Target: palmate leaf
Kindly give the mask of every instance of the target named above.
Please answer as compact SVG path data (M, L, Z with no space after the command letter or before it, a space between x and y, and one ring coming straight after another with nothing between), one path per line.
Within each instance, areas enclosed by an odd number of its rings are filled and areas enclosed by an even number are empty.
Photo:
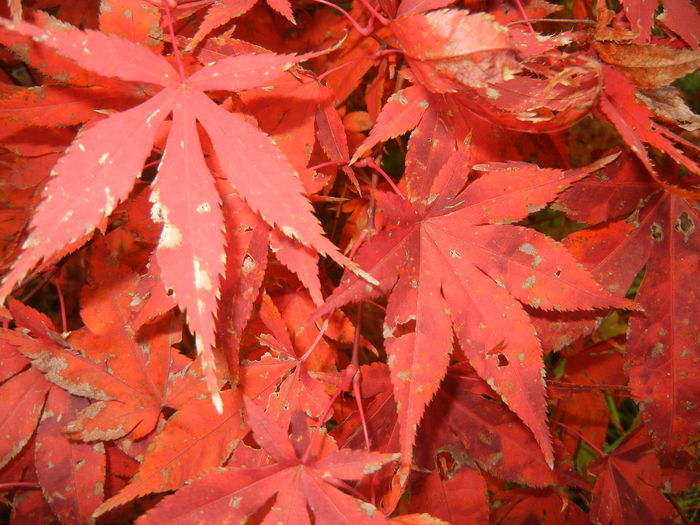
M137 472L126 487L105 502L94 512L97 515L107 512L136 498L147 494L179 489L184 483L211 468L220 466L240 439L249 431L242 419L242 404L240 395L233 391L227 390L221 393L224 406L224 415L218 415L208 399L191 399L166 422L162 430L155 437L140 465Z
M685 167L692 173L700 174L700 167L694 159L683 152L675 145L686 143L683 139L664 126L653 120L653 115L643 102L637 101L635 86L625 75L612 67L606 66L603 70L605 82L605 95L600 98L599 103L600 110L615 127L625 141L651 174L656 174L657 170L647 149L645 144L655 147L665 153L677 163ZM691 145L691 149L696 146Z
M337 486L343 486L342 480L359 480L395 459L397 455L346 449L337 450L323 457L301 457L295 445L308 443L305 426L301 435L293 434L290 440L285 430L251 400L244 398L248 422L258 443L274 460L276 464L250 469L231 468L211 471L173 495L166 498L137 521L140 525L167 523L195 524L214 516L221 522L244 522L251 513L258 511L270 498L275 497L275 503L268 511L264 522L302 525L311 524L308 507L314 515L314 522L320 525L332 524L353 525L377 525L389 523L386 517L371 504L354 498L338 490Z
M700 217L697 202L667 190L655 181L638 161L630 156L623 164L600 180L593 178L576 184L562 196L559 207L576 219L592 223L608 220L595 228L578 231L564 239L564 243L574 255L606 289L619 296L626 294L642 269L645 273L634 300L644 309L630 318L625 353L626 370L634 398L640 402L640 409L660 458L666 459L686 446L699 429L695 408L700 401L700 396L694 379L697 368L697 344L700 337L700 325L692 322L700 306L697 287L688 285L700 267L700 238L697 233ZM557 328L558 334L569 340L592 331L594 324L593 319L582 319L575 322L564 322Z
M82 410L74 417L65 416L62 427L65 434L84 441L113 440L121 438L128 434L130 439L143 438L153 431L162 417L163 406L179 409L188 401L205 393L206 389L199 376L188 371L192 362L172 347L181 340L181 325L170 317L138 329L134 323L138 314L132 301L146 304L139 294L141 285L148 277L141 278L127 267L109 257L98 241L89 260L93 285L84 287L81 299L83 304L81 316L87 326L72 332L65 344L24 345L19 351L33 360L33 366L45 374L47 379L70 393L97 401ZM17 302L13 302L13 312L20 312ZM71 351L74 347L80 349L80 353Z
M220 277L225 268L224 224L220 210L220 197L202 155L196 121L200 122L210 137L222 171L254 211L285 234L343 264L355 267L324 235L294 170L269 138L252 124L220 108L202 91L223 89L235 91L268 84L273 78L301 58L268 53L230 57L209 65L187 78L181 78L168 61L140 45L103 33L62 28L46 30L30 24L2 21L3 26L51 47L83 67L104 75L164 86L163 90L140 105L111 116L82 131L58 163L44 191L44 199L33 217L23 252L0 287L0 299L4 299L33 267L84 241L129 193L144 166L159 127L172 112L173 122L151 197L154 221L164 223L156 254L165 286L172 290L179 307L187 313L188 326L196 335L196 344L215 403L220 407L213 367L214 326Z
M650 440L642 426L629 434L614 452L598 459L589 467L590 473L598 477L594 488L590 511L590 519L596 523L611 523L615 525L630 523L658 523L670 518L675 514L674 509L659 490L663 479L657 457L652 453Z
M530 320L520 303L546 310L577 310L630 306L629 302L615 298L603 290L563 247L540 233L507 223L517 222L555 198L572 183L605 165L615 157L607 157L587 167L568 171L542 169L521 162L478 167L487 173L464 188L469 171L468 148L461 147L451 155L449 142L425 135L419 131L410 139L406 173L408 200L377 191L377 203L392 227L374 236L358 253L358 259L381 283L375 288L347 275L320 311L321 315L352 301L389 292L384 331L388 360L401 426L401 450L405 467L409 465L417 428L425 408L437 390L449 363L453 329L467 358L480 376L493 388L533 432L549 464L553 464L553 454L547 425L541 348ZM450 157L442 167L435 160L446 159L445 150Z
M644 310L644 314L636 314L630 321L625 357L633 395L640 403L641 413L653 434L654 443L662 457L683 447L698 431L698 422L694 409L700 401L694 378L697 362L696 351L700 328L692 319L696 317L699 305L697 287L687 285L700 267L700 247L696 230L700 217L697 207L687 200L669 193L662 192L649 197L646 206L626 220L607 223L596 229L577 232L566 239L567 244L575 255L605 287L620 295L625 293L641 270L645 269L645 276L640 286L636 300Z
M104 496L106 461L104 445L100 443L83 443L70 439L61 432L61 419L74 413L76 408L87 405L86 400L71 396L60 388L52 387L49 392L45 408L37 430L37 440L35 448L35 457L37 474L46 500L62 523L72 524L88 522L92 513L101 502Z
M514 59L515 52L505 28L496 23L492 16L484 13L469 14L467 10L451 9L442 9L436 11L397 17L391 24L391 30L405 54L408 63L418 82L427 89L436 93L455 92L466 86L485 87L487 83L500 81L520 67Z
M212 4L209 8L200 25L196 33L188 44L186 50L192 50L213 30L244 14L248 11L256 4L256 0L223 0ZM288 0L267 0L267 4L273 9L293 23L295 24L291 6Z

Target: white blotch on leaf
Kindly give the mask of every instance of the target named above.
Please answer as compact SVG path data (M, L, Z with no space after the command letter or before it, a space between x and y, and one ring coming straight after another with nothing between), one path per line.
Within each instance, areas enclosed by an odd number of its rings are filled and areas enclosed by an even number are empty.
M284 235L291 238L298 239L299 237L298 233L293 227L284 225L286 226L281 226L281 230Z
M202 214L203 213L207 213L211 211L211 207L209 202L202 202L197 206L195 211L198 213Z
M115 199L112 195L109 187L104 187L106 199L104 213L108 215L109 214L111 213L114 208L116 203Z
M538 255L537 251L534 245L533 245L529 243L524 243L519 247L519 251L529 255L534 256Z
M151 210L151 220L155 223L168 222L169 209L161 204L158 189L153 189L149 198L149 201L153 203Z
M527 278L522 286L523 289L529 289L533 287L536 281L536 275L532 275Z
M40 246L41 242L36 236L31 236L23 243L22 248L24 250L26 250Z
M178 228L172 224L166 223L163 228L160 238L158 246L159 248L168 249L174 249L178 248L181 244L183 239L182 234Z
M366 513L368 517L372 517L375 515L376 511L376 506L375 508L372 504L365 502L361 502L360 505L361 509Z
M209 273L206 269L202 268L201 262L199 258L195 256L193 260L194 273L195 279L195 286L197 290L202 290L211 291L213 287L211 278Z

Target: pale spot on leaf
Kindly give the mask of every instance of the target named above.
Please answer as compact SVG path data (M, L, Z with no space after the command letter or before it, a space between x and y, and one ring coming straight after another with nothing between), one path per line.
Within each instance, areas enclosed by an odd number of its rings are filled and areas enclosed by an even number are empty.
M249 273L255 269L257 265L253 257L248 254L247 253L244 257L242 265L242 271L245 275Z
M527 278L522 286L523 289L529 289L533 287L536 281L536 275L532 275Z
M537 251L535 247L535 246L530 243L524 243L519 247L519 251L529 255L534 256L538 255Z
M202 202L197 206L195 211L200 214L207 213L211 211L211 207L209 203L207 202Z
M198 290L202 290L211 291L213 287L211 277L209 273L202 266L201 262L199 258L195 256L193 260L194 273L195 277L195 288Z
M166 223L163 228L160 238L159 243L159 248L166 249L174 249L179 248L181 244L183 239L182 235L180 231L177 227L172 224Z

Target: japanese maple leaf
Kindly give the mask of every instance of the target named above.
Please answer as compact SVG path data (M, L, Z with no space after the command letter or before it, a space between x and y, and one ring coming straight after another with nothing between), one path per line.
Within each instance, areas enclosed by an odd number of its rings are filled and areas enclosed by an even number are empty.
M630 523L657 523L677 515L674 509L659 490L663 482L659 465L646 432L640 427L627 436L615 451L600 458L590 465L589 471L598 478L594 488L590 511L590 519L596 523L616 525Z
M216 2L211 5L198 28L196 33L188 44L187 49L190 50L194 48L213 30L244 14L252 8L255 4L257 0L224 0ZM267 0L268 5L291 22L295 24L294 18L289 0Z
M481 470L506 481L538 487L550 486L555 480L555 474L547 466L538 444L530 431L503 403L493 398L492 388L477 375L468 363L460 363L449 368L440 389L426 411L424 424L420 429L416 448L415 461L418 466L432 470L440 469L441 451L451 450L457 464L472 467L476 464Z
M663 5L664 10L658 18L666 26L676 33L691 47L697 49L700 42L700 35L697 30L700 25L700 16L693 2L689 0L664 0ZM654 18L659 2L655 1L635 0L624 0L620 3L624 6L625 13L632 26L633 30L638 33L637 42L648 42L651 36L651 30L654 23Z
M442 451L435 458L436 462L435 469L428 474L419 475L412 481L410 489L410 510L414 512L426 512L449 523L488 523L489 507L485 479L478 470L461 464L447 451Z
M297 358L297 352L279 311L268 294L263 294L261 298L260 318L264 325L265 332L258 336L259 344L271 350L256 360L245 360L241 368L241 385L245 394L252 399L259 398L279 424L288 426L292 413L300 409L314 417L319 416L323 411L329 398L325 391L324 385L310 374L319 371L309 366L308 357L315 348L302 349L301 356Z
M75 416L76 412L88 404L87 400L72 396L67 392L55 386L50 389L42 417L37 429L37 440L35 448L35 464L38 478L45 498L56 515L60 517L62 523L84 523L89 521L92 513L104 498L106 463L104 443L84 443L71 439L61 432L63 422Z
M28 328L46 345L23 345L18 351L32 359L34 368L44 373L49 381L77 396L85 397L95 401L73 419L63 418L64 431L72 437L88 441L117 439L129 434L131 439L139 439L149 434L160 420L163 407L179 408L188 401L207 392L200 376L189 371L192 361L172 347L181 340L182 327L175 317L168 316L139 328L135 324L141 309L148 305L148 295L154 284L150 275L141 277L111 256L109 250L116 242L114 238L124 241L126 236L116 229L111 235L97 239L90 249L88 261L91 282L83 288L81 316L86 326L73 332L64 339L54 334L51 326L41 324L39 314L15 301L9 302L17 323Z
M181 327L171 318L164 318L161 322L147 325L137 332L130 321L129 302L141 299L136 292L139 281L137 277L122 266L116 266L105 276L112 276L97 282L104 286L83 295L86 303L83 314L87 327L72 333L69 340L72 347L47 346L41 349L31 348L21 350L25 355L32 358L34 367L46 374L50 381L73 394L96 400L72 421L66 421L66 432L73 437L87 441L118 439L128 434L132 440L149 435L159 421L164 406L180 409L187 402L207 391L196 374L187 373L193 362L171 346L181 340ZM73 352L71 348L79 348L82 354Z
M262 85L301 58L268 53L236 56L213 63L187 77L175 70L165 58L154 54L141 45L97 32L62 28L44 29L25 23L1 22L4 26L46 44L86 69L125 80L154 84L164 89L142 104L109 117L80 132L66 154L58 162L44 191L44 199L33 217L24 250L0 288L0 301L37 264L78 245L128 196L147 159L160 126L172 112L172 125L151 194L153 221L164 224L156 252L165 287L172 290L179 307L187 312L187 323L196 336L196 349L203 357L202 364L215 404L220 407L213 365L216 303L225 262L223 219L220 207L221 198L202 154L197 122L205 128L224 174L254 211L260 214L271 226L340 262L355 266L326 239L291 165L265 134L246 120L224 110L203 93L207 90L239 91Z
M575 451L579 443L579 436L597 446L603 446L610 420L609 408L606 403L606 390L614 390L626 389L623 357L619 351L620 342L613 339L594 344L582 351L574 353L567 349L564 382L558 382L554 385L550 384L550 395L557 400L559 421L576 431L577 435L567 433L562 436L563 443L567 445L570 451Z
M392 228L378 234L359 250L357 258L381 283L373 287L347 275L318 313L323 314L350 302L389 292L384 329L386 348L401 426L401 448L404 464L409 466L415 435L425 407L437 390L447 368L452 347L452 328L474 368L533 432L549 464L553 459L546 414L541 348L532 325L520 302L543 310L576 310L630 305L607 294L564 248L543 234L513 224L550 201L568 185L611 161L609 157L584 168L564 172L517 162L478 167L485 174L465 187L469 170L468 147L461 147L451 155L449 142L422 135L419 129L410 139L406 173L407 199L377 191L377 201Z
M0 397L8 404L0 424L5 437L0 448L0 464L4 464L24 448L34 448L34 468L47 504L64 523L79 523L87 521L104 496L105 464L105 452L102 444L87 444L73 441L60 432L61 422L70 419L88 401L70 395L60 388L53 386L36 369L27 366L30 361L21 353L31 349L38 351L44 348L59 348L65 344L47 317L17 301L11 301L9 307L18 330L13 331L5 330L0 331L0 359L2 366ZM24 446L35 433L35 445L28 447Z
M629 290L637 275L644 269L645 273L635 299L645 312L631 316L625 356L632 394L640 403L640 410L660 454L664 455L682 448L697 434L699 427L695 409L700 400L694 377L697 366L697 342L700 335L700 325L693 322L700 310L700 303L696 286L688 286L700 268L700 238L697 229L700 224L700 212L695 201L661 189L637 162L602 180L590 179L585 186L574 185L561 204L573 217L590 222L619 217L621 211L632 212L628 217L603 223L598 227L579 231L565 239L565 243L576 257L606 289L621 296ZM594 197L606 191L617 194L626 193L629 197L622 209L604 201L586 211ZM561 327L559 338L591 332L593 323L589 320Z
M646 148L645 143L654 147L664 152L676 162L695 174L700 174L700 165L692 158L677 148L676 144L684 144L692 149L696 146L687 142L667 128L652 119L653 115L649 108L642 102L636 99L637 90L632 82L622 73L610 66L605 66L603 72L605 83L605 92L599 101L600 110L616 128L622 138L642 162L652 175L657 175L657 170Z
M0 443L0 468L4 468L24 447L31 438L41 417L50 385L41 373L28 366L28 359L21 354L20 349L29 347L40 348L47 344L43 341L38 341L24 334L13 331L2 329L0 333L0 361L2 365L0 396L5 407L0 418L0 429L3 433L3 439Z
M471 14L464 10L445 9L395 18L390 26L410 68L410 79L430 92L442 94L446 101L452 100L458 108L458 113L467 113L469 119L474 120L474 113L509 129L528 132L548 132L566 128L589 113L597 99L602 85L599 62L579 55L561 53L555 48L571 41L565 38L550 38L537 34L525 33L499 25L490 14L479 13ZM370 137L386 132L385 124L391 117L381 118L388 109L386 105ZM405 107L399 111L406 115L413 114L416 123L422 111Z
M469 14L467 10L443 9L424 13L419 13L396 17L390 26L418 82L431 91L438 93L452 92L462 89L466 86L484 87L491 82L500 82L519 69L514 50L506 29L495 22L491 15L483 13Z
M224 405L224 414L218 414L207 397L191 398L178 409L165 423L161 430L154 436L135 474L127 485L97 508L94 515L100 515L143 495L179 489L183 484L211 468L220 466L231 453L231 451L248 432L248 427L243 421L243 407L240 394L234 390L223 390L221 394Z
M372 505L341 492L338 487L346 487L344 480L358 480L396 458L397 454L385 454L346 449L337 450L320 458L305 453L309 443L308 435L293 435L293 439L253 402L245 399L247 418L256 440L274 460L275 464L253 469L230 468L213 471L168 497L138 520L139 524L179 523L195 524L214 516L221 522L245 521L250 514L257 511L275 496L275 500L265 517L265 523L312 524L307 507L313 510L314 523L321 525L332 524L354 525L361 524L385 524L389 521Z
M553 487L544 489L538 488L522 488L496 492L493 496L493 500L501 502L491 518L493 522L504 524L529 523L545 523L549 525L587 525L591 523L586 513L563 493Z

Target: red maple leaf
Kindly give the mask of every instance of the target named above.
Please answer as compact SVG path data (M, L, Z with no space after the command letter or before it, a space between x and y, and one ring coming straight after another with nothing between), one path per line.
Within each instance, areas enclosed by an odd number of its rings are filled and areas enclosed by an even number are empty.
M554 460L546 421L540 344L521 303L546 310L578 310L630 305L605 293L565 249L546 236L526 228L510 225L545 205L570 184L610 162L610 157L584 168L567 172L541 169L525 163L507 163L476 167L485 174L465 186L469 168L468 147L461 147L453 154L448 142L421 135L420 128L410 139L406 173L407 198L377 191L377 202L391 225L359 250L357 260L381 281L375 288L347 275L319 312L323 314L347 303L389 292L384 331L392 382L401 423L401 450L408 465L416 433L424 408L438 388L449 362L453 327L462 348L474 368L532 430L548 462Z
M315 524L378 524L389 522L374 506L344 493L338 489L348 487L343 480L358 480L397 458L397 454L385 454L346 449L336 450L320 458L310 453L315 447L305 428L292 434L291 440L282 428L250 400L244 398L248 422L258 443L276 462L272 465L249 469L230 468L211 472L163 501L136 522L140 524L179 523L198 523L209 516L215 516L222 521L245 520L247 516L258 510L274 497L274 503L266 513L266 521L299 524L311 524L307 506L312 509Z
M9 307L20 330L31 334L6 331L0 331L0 352L4 373L3 380L9 378L0 389L2 398L13 404L14 410L7 411L0 425L8 438L2 444L13 448L9 451L0 446L0 464L4 465L21 451L36 430L35 442L27 448L34 449L36 475L44 493L45 500L53 513L66 523L78 523L87 521L104 496L105 462L105 450L102 444L85 444L70 439L60 431L62 417L70 418L87 405L87 401L71 395L60 388L53 386L35 369L25 367L30 361L21 354L37 352L47 348L59 349L66 345L55 331L50 320L38 312L13 300Z
M698 244L700 169L693 75L700 62L700 15L691 0L620 0L612 11L586 2L506 2L435 0L358 0L348 3L235 0L9 0L0 5L0 199L7 204L0 212L0 299L22 284L0 313L0 510L12 525L43 523L197 523L201 522L442 525L464 523L640 523L696 520L692 488L697 481L698 395ZM359 264L367 264L378 280L359 279ZM346 267L343 275L323 253Z
M30 24L3 22L5 27L38 40L84 68L127 81L147 82L164 88L154 96L136 107L113 115L82 131L56 166L44 191L44 199L32 219L30 234L23 246L24 250L0 288L0 298L4 298L34 266L83 241L127 197L143 167L161 124L172 113L172 125L151 194L153 221L164 224L156 252L164 285L172 290L180 308L187 312L188 325L196 335L198 352L203 355L202 365L215 403L220 406L213 369L214 321L220 278L225 269L224 232L221 199L202 153L197 121L204 127L217 155L221 170L249 205L270 224L289 236L342 263L356 267L325 238L293 169L269 138L248 121L223 109L203 93L206 89L240 91L265 84L301 58L267 53L231 57L211 64L187 77L182 69L178 73L166 59L135 43L93 31L72 29L43 29Z
M615 525L632 522L643 523L655 523L671 517L675 514L674 508L658 490L662 482L661 470L657 459L651 452L651 442L641 426L626 437L624 441L611 454L601 457L589 467L590 472L598 477L594 490L589 517L595 522Z
M267 406L270 413L282 426L289 424L291 415L300 409L312 417L318 417L330 399L325 390L325 385L309 374L315 372L320 372L317 367L311 367L308 360L323 334L319 332L318 339L312 348L301 348L297 352L279 311L269 296L265 294L261 298L260 318L264 326L264 332L259 334L257 343L267 351L256 360L246 359L241 369L241 384L244 394L253 399L260 399L262 405ZM331 363L326 363L326 367L332 366L335 356L329 351ZM311 328L306 328L311 331L318 331Z
M576 217L590 222L618 217L621 210L633 211L629 217L604 223L593 229L582 230L566 238L565 242L572 252L606 289L621 296L627 293L639 272L645 268L645 275L635 299L643 309L643 313L635 313L630 322L625 357L633 395L641 404L641 412L653 434L655 443L660 451L668 452L682 448L687 439L698 432L698 422L693 409L700 401L692 372L696 366L693 356L700 336L700 327L691 321L700 309L697 290L686 282L700 269L700 238L697 233L700 217L695 201L662 189L634 160L610 176L600 180L581 181L565 194L562 206ZM621 209L603 204L599 210L589 204L600 191L611 193L624 192L630 199ZM569 337L590 331L594 323L583 321L574 325L562 327L561 333Z

